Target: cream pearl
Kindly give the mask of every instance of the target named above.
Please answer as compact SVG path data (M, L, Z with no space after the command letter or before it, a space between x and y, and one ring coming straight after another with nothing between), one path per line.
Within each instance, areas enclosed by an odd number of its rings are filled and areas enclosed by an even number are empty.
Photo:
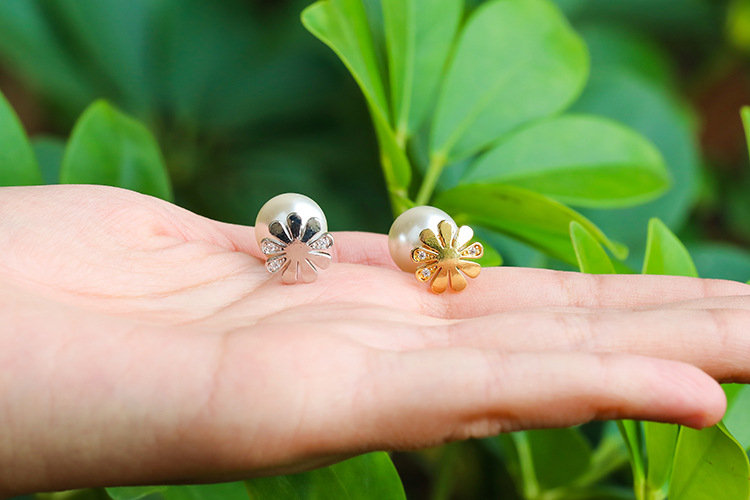
M429 206L418 206L405 211L395 219L388 234L389 239L388 243L390 255L398 267L404 271L414 273L419 265L412 260L411 255L413 249L422 245L419 236L422 230L429 228L438 234L438 224L444 220L449 221L457 231L457 225L450 216L442 210Z
M290 213L295 212L302 218L302 228L310 218L317 218L321 225L321 233L327 232L327 220L322 210L318 204L309 197L295 193L285 193L273 197L262 206L257 215L255 225L255 233L256 239L259 245L263 239L272 237L267 227L275 220L277 220L285 225L287 217Z

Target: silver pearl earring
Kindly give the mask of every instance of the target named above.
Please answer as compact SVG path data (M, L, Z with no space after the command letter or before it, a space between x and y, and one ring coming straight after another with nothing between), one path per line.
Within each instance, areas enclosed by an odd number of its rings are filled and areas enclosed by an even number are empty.
M266 268L272 275L280 274L283 283L292 284L299 282L309 283L317 280L318 270L328 268L331 262L331 255L327 252L334 244L333 236L327 232L327 221L321 208L311 198L295 193L287 193L276 196L264 204L257 216L255 226L256 238L262 252L266 257Z
M464 275L474 279L480 274L481 266L477 263L465 259L479 259L483 254L483 248L480 242L470 243L474 231L468 226L459 227L448 214L434 207L426 206L418 206L405 211L394 221L389 232L389 252L396 265L404 271L413 273L420 282L429 283L432 291L439 294L444 292L449 286L455 291L462 291L468 285Z

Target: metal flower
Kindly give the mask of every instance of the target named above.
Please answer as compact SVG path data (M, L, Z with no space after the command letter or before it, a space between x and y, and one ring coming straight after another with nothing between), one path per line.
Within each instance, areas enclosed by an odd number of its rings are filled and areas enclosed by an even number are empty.
M265 238L261 241L261 251L267 256L266 267L269 272L273 274L281 273L281 278L284 283L291 284L301 281L307 283L315 281L317 277L317 270L327 268L331 262L331 255L323 251L332 247L334 243L333 236L327 232L321 232L321 222L315 217L309 218L303 228L301 217L295 212L291 212L286 219L286 225L276 219L268 225L268 231L277 239Z
M468 245L473 236L473 230L468 226L462 226L456 231L452 223L446 220L442 220L438 225L438 236L430 229L424 229L420 234L420 239L423 245L412 250L411 256L413 261L420 264L415 274L418 280L422 282L427 282L431 280L431 290L439 294L444 292L449 284L454 291L460 291L467 287L467 281L461 272L472 279L479 275L481 267L478 263L467 261L462 259L477 259L483 255L483 246L478 242Z

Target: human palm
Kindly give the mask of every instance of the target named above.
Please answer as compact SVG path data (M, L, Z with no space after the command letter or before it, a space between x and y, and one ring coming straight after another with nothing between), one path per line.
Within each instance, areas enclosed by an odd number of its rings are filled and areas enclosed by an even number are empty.
M365 233L335 233L334 264L312 284L285 285L267 273L251 228L217 223L156 199L113 188L87 186L0 188L0 320L5 324L0 337L0 494L98 485L216 480L301 470L375 449L414 449L453 440L527 428L571 425L599 418L643 418L703 427L720 419L726 402L716 380L750 380L750 287L739 283L656 276L595 276L530 269L488 268L460 294L437 295L389 262L385 236Z

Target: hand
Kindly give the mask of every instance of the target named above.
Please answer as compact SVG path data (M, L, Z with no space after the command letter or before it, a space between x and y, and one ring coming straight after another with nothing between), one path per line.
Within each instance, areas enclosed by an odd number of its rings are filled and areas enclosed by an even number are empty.
M0 495L88 486L220 480L302 470L375 449L415 449L454 440L528 428L573 425L594 419L633 418L675 422L697 427L713 424L722 417L726 401L716 380L750 381L750 286L731 282L655 276L597 276L529 269L485 268L463 293L438 296L390 263L384 235L337 232L333 263L313 284L285 286L266 272L251 228L214 222L156 199L113 188L86 186L0 188Z

